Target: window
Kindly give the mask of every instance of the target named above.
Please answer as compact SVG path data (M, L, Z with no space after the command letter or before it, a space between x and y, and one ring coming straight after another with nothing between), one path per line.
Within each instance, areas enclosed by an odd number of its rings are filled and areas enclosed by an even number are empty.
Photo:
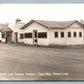
M47 38L47 32L41 32L39 33L38 34L38 38Z
M20 39L23 39L24 38L24 34L20 34Z
M68 32L68 37L71 37L71 32Z
M64 35L64 32L61 32L61 36L63 39Z
M2 37L3 38L5 38L5 34L3 32Z
M10 34L7 34L7 37L10 37Z
M35 31L35 38L37 38L37 31Z
M25 33L25 38L32 38L32 33Z
M34 42L37 42L37 39L34 39Z
M57 39L58 35L58 32L55 32L55 36Z
M79 37L82 37L82 32L79 32Z
M78 36L77 35L75 31L74 33L74 37Z

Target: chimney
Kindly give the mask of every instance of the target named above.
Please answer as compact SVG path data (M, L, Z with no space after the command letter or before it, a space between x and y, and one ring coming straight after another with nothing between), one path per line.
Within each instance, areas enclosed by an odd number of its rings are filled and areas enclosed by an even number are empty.
M18 21L22 21L20 19L16 19L15 23L20 22Z
M84 24L84 21L82 20L80 20L80 23Z

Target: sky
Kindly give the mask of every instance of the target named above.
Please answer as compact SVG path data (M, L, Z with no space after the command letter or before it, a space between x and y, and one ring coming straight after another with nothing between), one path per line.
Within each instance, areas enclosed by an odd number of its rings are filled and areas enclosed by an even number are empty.
M82 20L80 19L84 20L84 4L66 4L62 3L64 4L0 4L0 23L15 23L15 21L17 18L22 20L22 21L26 23L27 22L31 20L32 19L38 20L42 20L57 21L62 21L77 20Z

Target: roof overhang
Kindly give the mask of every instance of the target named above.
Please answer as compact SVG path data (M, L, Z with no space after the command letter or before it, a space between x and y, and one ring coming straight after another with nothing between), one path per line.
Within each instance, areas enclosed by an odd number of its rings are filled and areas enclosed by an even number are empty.
M22 27L19 29L23 29L22 30L26 28L28 26L34 22L35 22L47 28L50 28L34 20L32 20L30 21Z
M23 30L28 26L32 24L34 22L35 22L49 29L65 29L77 22L82 26L84 27L84 25L78 21L76 20L67 26L65 27L49 27L43 24L42 24L39 22L35 20L32 20L30 21L22 27L21 26L20 31L22 29Z

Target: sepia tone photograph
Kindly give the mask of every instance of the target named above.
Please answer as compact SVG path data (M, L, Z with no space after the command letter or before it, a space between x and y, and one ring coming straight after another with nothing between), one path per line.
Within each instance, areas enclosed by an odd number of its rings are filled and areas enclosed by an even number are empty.
M80 80L84 80L84 14L83 10L84 8L84 4L0 4L0 81L48 81L61 81L66 80L64 81Z

